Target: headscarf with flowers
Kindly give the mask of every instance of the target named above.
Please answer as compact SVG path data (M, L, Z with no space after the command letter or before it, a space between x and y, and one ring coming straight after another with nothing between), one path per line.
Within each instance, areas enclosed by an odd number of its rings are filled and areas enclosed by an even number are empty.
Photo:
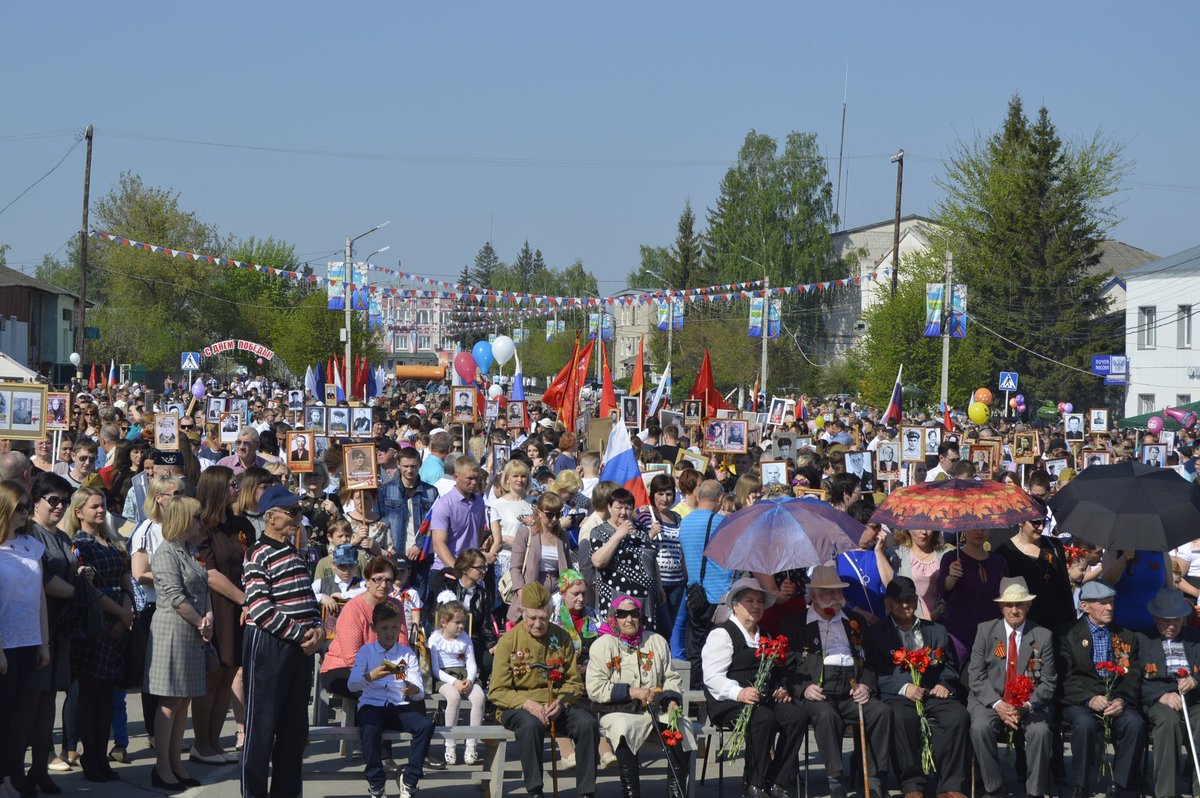
M557 623L571 638L577 652L582 651L584 639L593 639L599 636L598 624L594 612L585 607L580 613L576 614L569 609L564 599L566 590L576 584L586 584L583 575L575 569L566 569L559 575L557 598L560 602L557 619Z

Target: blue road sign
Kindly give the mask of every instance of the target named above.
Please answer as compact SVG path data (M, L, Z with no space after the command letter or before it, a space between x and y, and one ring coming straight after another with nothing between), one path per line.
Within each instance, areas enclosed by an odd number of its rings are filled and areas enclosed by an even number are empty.
M188 371L200 371L200 352L183 352L181 355L181 370Z
M1015 372L1000 372L999 383L999 390L1004 391L1014 391L1018 390L1019 375Z

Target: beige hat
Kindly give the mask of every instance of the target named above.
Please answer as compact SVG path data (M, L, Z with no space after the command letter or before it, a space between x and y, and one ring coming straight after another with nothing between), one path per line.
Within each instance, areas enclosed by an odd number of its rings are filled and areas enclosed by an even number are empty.
M812 571L808 585L811 588L826 589L840 589L849 587L849 584L843 581L837 571L836 567L832 565L816 566Z
M764 600L764 607L769 607L773 605L775 601L774 596L763 588L760 582L754 577L743 577L734 582L727 593L725 599L727 606L731 607L738 596L742 593L748 590L754 590L762 593Z
M1030 594L1024 577L1005 577L1000 580L1000 594L994 601L998 603L1015 603L1030 602L1035 599L1036 595Z

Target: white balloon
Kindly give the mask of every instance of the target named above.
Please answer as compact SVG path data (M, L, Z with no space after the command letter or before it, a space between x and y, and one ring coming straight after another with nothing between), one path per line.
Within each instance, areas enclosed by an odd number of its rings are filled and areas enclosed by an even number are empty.
M494 399L500 397L503 393L503 388L498 384L491 384L488 389L488 394L489 398Z
M505 335L498 335L492 343L492 353L496 362L502 365L506 364L512 357L515 351L515 343L511 338Z

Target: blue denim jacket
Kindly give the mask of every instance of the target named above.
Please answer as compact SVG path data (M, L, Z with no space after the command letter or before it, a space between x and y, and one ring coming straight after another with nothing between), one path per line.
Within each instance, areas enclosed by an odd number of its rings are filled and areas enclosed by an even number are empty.
M423 482L419 482L411 499L411 508L405 499L406 493L398 473L394 478L380 487L377 499L377 510L380 516L389 525L393 550L398 554L403 554L405 550L404 540L411 512L414 518L414 535L418 530L422 520L439 496L435 487Z

